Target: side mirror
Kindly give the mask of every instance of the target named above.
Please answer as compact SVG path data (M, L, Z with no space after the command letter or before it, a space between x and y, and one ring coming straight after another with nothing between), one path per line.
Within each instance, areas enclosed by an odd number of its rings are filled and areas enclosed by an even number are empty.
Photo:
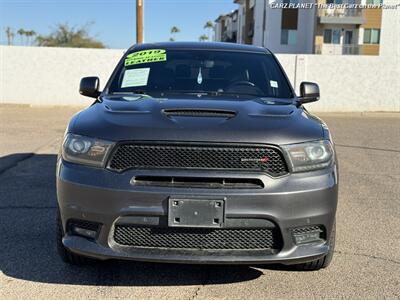
M95 98L96 98L100 95L99 86L100 81L98 77L83 77L80 82L79 93L84 96Z
M302 104L304 103L308 103L318 101L320 96L319 88L318 84L310 82L302 82L300 85L300 96L299 100Z

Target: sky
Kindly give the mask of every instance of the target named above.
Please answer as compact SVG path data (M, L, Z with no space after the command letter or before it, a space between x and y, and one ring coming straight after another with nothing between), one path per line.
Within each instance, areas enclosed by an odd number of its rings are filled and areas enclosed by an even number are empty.
M135 43L135 6L136 0L0 0L0 44L7 44L5 29L9 25L15 32L19 29L32 30L43 35L50 33L58 23L67 23L71 26L79 26L92 23L89 28L90 35L95 37L104 43L109 48L127 48ZM171 26L177 26L182 31L176 35L176 41L193 41L198 40L199 36L208 32L202 28L208 19L213 21L221 14L225 14L237 8L237 4L233 4L233 0L144 0L144 26L145 42L167 41L171 36L170 32ZM14 44L21 44L20 37L15 36Z

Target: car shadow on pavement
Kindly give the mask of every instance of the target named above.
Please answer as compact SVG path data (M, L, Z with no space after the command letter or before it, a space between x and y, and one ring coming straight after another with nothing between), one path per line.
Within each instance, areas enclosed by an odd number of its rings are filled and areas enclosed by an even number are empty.
M62 262L58 256L56 249L55 236L56 205L55 172L56 155L46 154L18 153L0 158L0 166L4 166L0 172L0 228L1 236L0 259L0 274L14 278L37 282L77 285L118 286L165 286L207 284L221 284L254 280L263 274L260 270L247 266L213 266L165 264L123 261L111 261L91 263L85 266L80 267L68 265Z

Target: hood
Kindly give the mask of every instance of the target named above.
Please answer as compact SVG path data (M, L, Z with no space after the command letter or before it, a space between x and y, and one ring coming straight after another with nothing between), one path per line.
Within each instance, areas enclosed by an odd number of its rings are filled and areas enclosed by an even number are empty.
M73 133L113 141L139 140L144 141L167 141L220 142L272 144L278 145L316 140L323 138L323 130L320 121L307 113L305 110L294 105L263 98L248 100L227 100L218 98L202 99L164 99L145 97L117 97L111 99L102 97L102 102L96 103L79 113L70 124L69 131Z

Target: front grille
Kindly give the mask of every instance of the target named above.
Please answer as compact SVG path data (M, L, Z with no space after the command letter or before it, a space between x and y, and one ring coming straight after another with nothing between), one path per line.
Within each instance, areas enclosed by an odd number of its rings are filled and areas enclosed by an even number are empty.
M213 146L193 145L171 144L167 145L151 144L126 143L119 145L112 155L109 165L110 169L120 172L132 168L161 168L184 169L225 170L252 171L259 171L267 173L273 176L280 176L286 174L288 171L286 164L281 152L277 148L250 146L245 147L233 146Z
M114 239L117 244L134 247L157 248L185 249L210 250L260 250L264 249L279 250L282 248L282 240L278 229L259 228L237 229L220 229L198 228L183 228L161 227L143 227L135 225L127 225L116 225L114 233Z

